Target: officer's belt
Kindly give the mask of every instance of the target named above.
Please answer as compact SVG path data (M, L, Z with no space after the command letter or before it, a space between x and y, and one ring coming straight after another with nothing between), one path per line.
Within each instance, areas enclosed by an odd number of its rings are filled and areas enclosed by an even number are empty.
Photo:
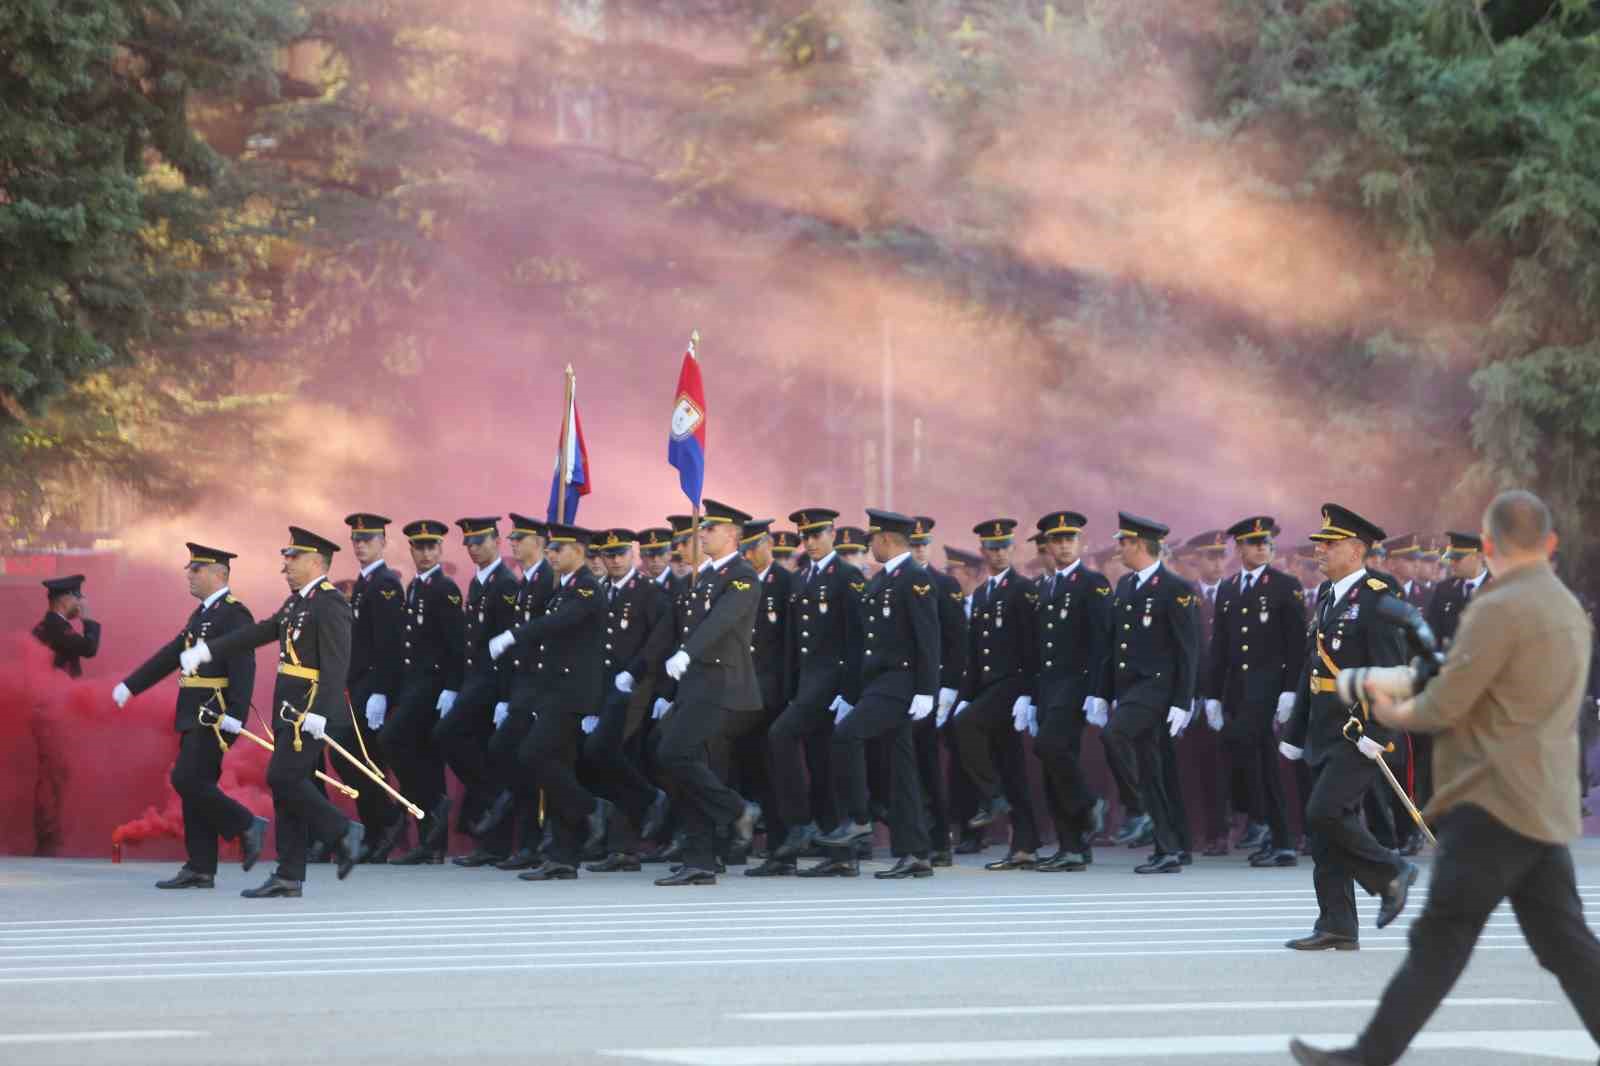
M229 678L224 677L181 676L179 682L180 688L194 688L221 691L226 689L229 684Z
M1313 675L1309 681L1309 688L1312 693L1318 694L1337 693L1337 681L1331 678L1326 678Z
M306 680L317 683L320 677L320 670L289 663L279 663L277 670L277 674Z

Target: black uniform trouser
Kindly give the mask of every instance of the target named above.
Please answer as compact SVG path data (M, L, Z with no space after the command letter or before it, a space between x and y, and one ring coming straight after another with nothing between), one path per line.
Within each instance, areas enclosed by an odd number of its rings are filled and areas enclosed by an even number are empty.
M1276 738L1273 733L1274 707L1251 707L1235 711L1230 709L1221 737L1228 760L1234 771L1243 775L1248 796L1248 807L1252 818L1263 818L1270 831L1272 846L1276 849L1287 849L1293 847L1286 816L1286 804L1279 762Z
M909 709L913 694L912 678L908 670L885 673L869 681L851 712L834 728L831 759L836 805L855 822L871 825L866 742L882 738L887 748L890 843L893 855L927 858L930 844L923 813L921 791Z
M581 713L546 706L537 710L519 752L520 761L530 769L545 795L546 816L552 823L552 844L545 855L547 859L571 866L577 866L586 833L585 821L594 811L598 800L578 780L576 769L581 739Z
M181 734L178 753L170 775L170 783L181 799L188 868L196 873L214 875L218 864L218 839L239 837L254 822L252 812L218 788L224 753L211 728L192 728ZM234 738L221 734L230 746Z
M1349 745L1347 750L1338 749L1312 769L1313 785L1305 815L1314 865L1314 883L1320 911L1315 930L1355 939L1359 932L1353 885L1359 883L1369 895L1380 895L1402 871L1402 860L1374 838L1362 819L1362 803L1381 775L1374 764Z
M1121 772L1138 790L1145 809L1153 821L1156 854L1174 854L1187 849L1187 829L1184 825L1181 807L1175 804L1169 790L1176 772L1168 769L1168 764L1175 763L1167 720L1167 708L1140 707L1123 701L1112 713L1104 737L1108 755L1119 767Z
M1118 794L1118 802L1128 819L1139 817L1145 814L1145 806L1136 780L1130 780L1125 776L1121 767L1111 753L1111 743L1105 731L1101 731L1101 741L1108 767Z
M1480 807L1466 806L1450 810L1436 825L1439 844L1426 905L1408 932L1410 951L1386 989L1376 1013L1357 1042L1362 1063L1383 1066L1396 1062L1459 978L1491 913L1508 897L1529 946L1542 967L1555 975L1592 1037L1600 1042L1600 945L1585 919L1568 847L1534 840L1513 831Z
M727 710L709 699L681 697L684 687L680 684L680 699L669 715L659 723L660 738L655 757L679 815L685 839L684 862L688 867L706 870L715 868L715 831L734 822L744 812L744 799L715 775L708 762L708 743L724 730Z
M351 713L347 715L336 714L327 727L328 735L347 751L360 758L364 751L381 776L387 774L388 764L374 734L368 727L365 715L365 706L370 693L365 687L358 686L349 692ZM401 809L367 777L341 757L334 756L330 748L329 761L342 781L359 790L355 804L358 818L363 824L369 837L392 825L395 820L403 816Z
M656 788L642 771L636 759L637 745L629 746L631 736L627 727L632 696L615 691L614 684L609 681L597 728L582 741L581 763L595 792L613 803L637 826L641 825L656 794Z
M1013 728L1012 709L1024 686L1020 676L995 682L974 697L967 708L951 723L958 741L961 760L977 791L981 802L989 802L1003 793L1011 804L1012 851L1035 852L1041 844L1029 786L1021 737Z
M466 678L450 713L439 719L433 733L447 765L464 786L462 804L457 816L457 828L464 832L486 811L498 793L488 763L488 742L494 730L493 719L494 708L499 699L498 679L492 669L480 669Z
M378 732L376 747L383 752L399 783L401 793L426 812L427 816L418 828L419 844L435 832L432 813L445 794L444 761L432 734L438 719L436 706L442 686L431 674L408 675L388 710L384 724Z
M509 714L491 736L488 747L488 762L490 774L497 788L513 795L513 812L480 841L481 847L491 852L509 854L516 843L528 850L537 849L541 838L538 805L539 789L535 772L521 761L520 750L532 728L536 712L535 704L536 682L533 674L519 673L513 677Z
M920 788L929 808L930 822L928 831L930 848L936 851L948 851L951 847L950 825L952 816L949 792L941 763L939 730L932 715L911 724Z
M976 814L980 801L977 789L962 763L960 752L960 741L953 726L948 723L941 731L943 746L947 757L949 806L952 818L960 824L962 837L978 832L967 828L967 822Z
M1203 711L1197 711L1185 733L1172 741L1174 750L1181 751L1184 758L1176 760L1192 768L1192 772L1180 772L1179 781L1189 780L1191 792L1183 798L1185 802L1192 799L1199 804L1200 829L1207 841L1228 838L1232 804L1232 783L1228 760L1219 735L1204 722ZM1193 829L1186 820L1184 824L1187 829Z
M1045 792L1057 831L1058 846L1063 850L1078 850L1089 842L1084 838L1089 829L1088 819L1097 799L1081 768L1081 740L1086 721L1080 699L1077 706L1068 705L1040 708L1038 712L1038 732L1033 749L1041 764L1046 784Z
M1413 780L1413 799L1419 810L1424 809L1431 802L1433 793L1433 751L1434 737L1429 734L1413 734L1411 738L1411 749ZM1593 715L1585 715L1584 718L1593 718Z
M812 800L816 791L831 790L830 776L822 772L827 756L823 754L830 748L834 714L828 707L837 692L834 671L804 675L795 697L771 725L768 736L773 789L781 818L787 826L801 826L814 822L822 823L822 812ZM805 773L809 765L813 779L808 783Z
M280 720L275 725L273 741L275 748L268 765L266 780L273 797L276 844L278 856L277 876L299 882L305 878L306 853L310 842L315 839L331 846L338 842L346 830L349 820L314 787L314 772L322 766L325 744L302 730L299 735L302 750L294 751L296 735L292 726Z

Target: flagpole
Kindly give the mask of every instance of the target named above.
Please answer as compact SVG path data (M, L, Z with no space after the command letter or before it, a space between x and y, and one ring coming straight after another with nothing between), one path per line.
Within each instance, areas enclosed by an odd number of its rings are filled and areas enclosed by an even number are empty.
M692 506L692 546L691 550L692 556L689 582L691 590L699 573L700 563L700 545L699 532L701 516L701 502L697 499ZM689 353L698 361L697 347L700 336L697 328L692 330L689 342ZM702 474L702 497L703 495L703 472Z
M557 468L558 472L558 505L556 513L556 521L565 522L565 504L567 488L567 480L569 472L566 467L566 454L569 443L569 434L573 431L570 423L574 390L574 371L570 362L565 369L565 390L562 429L558 446Z

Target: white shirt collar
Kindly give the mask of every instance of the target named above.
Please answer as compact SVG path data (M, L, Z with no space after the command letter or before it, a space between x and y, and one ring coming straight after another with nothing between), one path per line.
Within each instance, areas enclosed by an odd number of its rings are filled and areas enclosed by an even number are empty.
M622 579L611 581L613 587L619 589L630 581L634 576L636 572L636 568L631 568L628 572Z
M536 563L524 569L524 580L532 580L545 564L545 560L541 557Z
M1465 581L1465 586L1470 588L1475 592L1482 584L1488 575L1487 568L1476 577Z
M1415 582L1414 580L1407 580L1402 585L1402 592L1408 597L1412 592Z
M666 587L672 579L672 571L669 569L663 571L660 575L653 579L659 586Z
M219 600L229 594L230 588L226 585L217 591L203 599L202 604L202 609L207 609Z
M296 592L301 598L306 598L313 589L321 583L327 580L326 575L319 575Z
M1362 568L1335 583L1332 592L1333 602L1337 603L1355 584L1367 575L1367 570Z
M758 573L758 581L764 582L767 575L771 570L774 564L770 563Z
M1080 558L1067 567L1055 572L1054 576L1059 579L1068 577L1080 567L1082 562Z
M991 587L995 587L1003 579L1010 573L1011 568L1008 567L998 574L991 575L986 581Z
M417 580L427 583L435 573L439 572L441 568L441 564L436 564L424 572L417 575Z
M719 570L726 565L738 555L737 550L726 555L721 558L710 562L709 565L715 569Z
M558 575L558 586L563 588L570 584L576 575L577 570L563 575Z
M910 558L910 551L900 553L884 564L884 568L888 573L892 575L900 565Z
M487 566L477 571L476 577L481 586L487 584L487 580L500 565L502 560L497 557Z
M821 561L813 561L810 566L810 574L815 575L821 573L835 558L837 554L835 551L830 551Z
M1136 588L1142 587L1161 565L1161 561L1159 559L1147 567L1136 572Z
M376 570L386 564L382 557L372 563L362 568L360 572L360 577L368 577Z

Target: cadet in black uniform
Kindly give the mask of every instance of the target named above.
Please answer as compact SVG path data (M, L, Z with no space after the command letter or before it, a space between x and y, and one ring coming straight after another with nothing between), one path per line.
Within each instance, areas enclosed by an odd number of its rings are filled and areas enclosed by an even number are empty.
M1012 838L1007 858L985 865L990 870L1027 869L1036 865L1040 841L1020 736L1014 727L1030 713L1038 671L1037 596L1034 584L1010 567L1015 519L989 519L973 527L980 540L989 577L974 593L969 630L968 665L952 723L959 745L962 763L977 788L980 806L967 825L980 830L1008 812L1011 818Z
M474 829L487 852L510 852L509 856L493 865L506 871L531 869L542 864L538 788L531 772L521 763L520 750L533 724L538 695L537 658L520 646L511 652L512 683L506 709L496 710L488 752L489 771L501 792ZM512 512L508 517L512 527L508 535L516 559L522 570L515 608L516 624L523 625L543 614L556 582L546 555L545 525L541 521Z
M1236 791L1220 733L1221 720L1210 716L1206 728L1186 728L1176 739L1167 734L1169 745L1163 750L1164 766L1180 775L1168 781L1169 796L1176 790L1178 780L1188 781L1193 794L1183 797L1179 812L1186 830L1194 831L1187 818L1191 800L1198 802L1203 856L1220 857L1228 855L1232 810L1244 796L1243 788ZM1216 603L1222 587L1229 539L1224 529L1213 529L1194 536L1186 541L1176 561L1180 574L1195 588L1198 637L1197 654L1196 698L1191 707L1191 725L1204 706L1203 696L1208 687ZM1189 849L1189 839L1183 842L1184 851Z
M187 860L174 877L155 884L160 889L212 888L218 862L218 838L240 839L244 871L251 869L259 856L268 824L217 787L224 754L248 719L255 673L253 649L243 649L227 659L202 665L195 675L180 677L175 723L181 741L170 779L182 803ZM119 707L179 668L179 654L200 640L214 639L254 623L250 611L228 590L229 568L235 554L189 542L186 572L190 595L201 601L179 633L113 689L113 698Z
M665 665L665 672L678 684L673 709L663 720L656 759L666 779L684 830L683 864L677 871L655 882L659 887L716 883L714 834L720 829L728 829L733 847L747 851L760 810L718 779L707 764L706 745L722 731L728 714L759 709L762 703L749 648L759 599L755 572L738 553L740 530L752 516L708 498L703 501L704 517L699 535L707 565L697 577L690 598L688 634Z
M972 828L969 822L977 814L980 804L977 789L961 762L959 743L955 729L945 728L956 701L949 701L947 706L936 707L936 729L941 733L947 754L948 792L951 816L960 829L960 840L953 850L955 854L980 854L987 847L986 828ZM986 568L980 555L947 544L943 549L946 559L946 577L955 582L961 594L959 604L962 615L962 669L957 678L957 697L966 675L968 650L970 646L970 624L974 594L986 577Z
M406 590L402 655L403 677L399 697L387 713L377 738L397 776L401 792L428 813L418 828L418 846L389 862L395 865L442 864L447 837L450 802L445 789L444 758L432 736L442 710L452 705L463 681L465 626L460 589L443 571L439 561L448 527L443 521L423 519L408 523L404 528L416 574Z
M1272 516L1254 516L1234 524L1226 532L1234 539L1242 570L1223 582L1216 599L1209 668L1205 673L1204 706L1208 721L1218 722L1232 769L1243 771L1249 795L1249 809L1266 820L1269 837L1248 859L1252 867L1297 866L1297 856L1288 821L1273 725L1280 710L1292 707L1305 658L1305 595L1300 580L1271 566L1276 525Z
M33 636L54 653L54 668L64 671L70 678L82 676L81 659L94 657L98 651L101 634L101 625L89 617L87 611L87 598L82 594L83 574L44 580L43 584L47 591L48 612L32 631ZM81 634L70 625L73 619L81 620L82 630Z
M499 792L488 763L488 746L498 716L508 715L513 661L496 662L488 653L488 643L494 635L513 628L517 618L518 581L501 559L497 516L463 518L457 521L470 559L478 569L468 589L466 608L465 663L462 687L451 708L443 708L434 735L448 765L464 787L457 828L472 835L483 815L489 812ZM467 868L496 864L508 858L509 846L500 850L501 840L479 840L472 852L451 861Z
M289 527L290 545L282 550L284 574L291 593L273 617L237 628L213 641L201 638L178 656L184 674L195 674L204 663L226 660L276 640L280 657L272 699L274 752L267 768L267 782L274 799L278 869L259 887L241 893L248 898L301 896L307 848L312 839L334 843L338 879L346 878L359 857L363 835L361 823L350 821L313 786L313 773L322 763L328 721L349 710L342 682L348 676L351 627L350 605L326 577L338 545L299 527Z
M930 565L931 543L935 520L929 516L917 516L908 539L913 562L927 570L935 586L940 629L940 679L934 716L917 719L912 726L917 759L919 782L931 810L930 843L930 865L937 867L953 864L950 828L952 817L950 793L940 754L939 713L947 717L954 706L966 667L967 638L963 591L957 579ZM959 754L952 734L943 732L954 772L959 772ZM963 813L963 819L975 812L975 808Z
M1037 524L1053 557L1055 572L1038 588L1039 671L1033 715L1037 729L1035 750L1051 788L1047 792L1057 830L1057 853L1037 866L1043 873L1084 870L1091 860L1091 840L1104 827L1106 803L1090 789L1080 763L1086 705L1105 666L1111 627L1111 587L1105 576L1087 569L1082 562L1084 515L1074 511L1058 511L1042 517Z
M909 539L917 519L893 512L868 508L870 549L881 567L868 584L862 599L864 645L859 696L851 695L852 708L834 727L831 756L836 802L843 813L840 826L816 841L836 852L827 862L846 861L856 841L871 836L865 742L883 737L888 746L891 848L898 861L890 870L877 872L878 879L924 878L933 875L911 724L933 716L939 683L940 636L937 591L931 576L911 559Z
M351 529L352 549L360 569L350 595L353 622L348 693L352 714L338 717L329 725L329 735L347 750L366 758L377 772L384 775L388 765L376 737L385 720L391 700L397 699L404 671L403 634L405 623L405 593L401 577L383 561L388 517L359 512L344 519ZM384 792L349 765L335 765L340 777L360 791L355 806L366 833L361 863L386 863L405 827L404 813Z
M671 529L659 527L651 527L638 531L637 544L641 568L648 579L654 582L670 595L672 575L670 571Z
M852 586L866 587L860 571L839 559L834 550L836 510L809 507L788 516L804 538L812 563L807 579L795 585L789 640L793 689L786 706L768 732L774 790L786 836L770 852L775 859L792 862L807 852L819 830L819 820L829 822L822 828L834 828L830 814L814 804L805 776L807 739L816 736L828 736L850 678L858 677L862 650L860 597ZM812 787L831 788L831 777L814 761L810 770L823 780L812 780ZM859 872L853 860L835 864L830 871L839 876L854 876Z
M1139 790L1146 812L1153 818L1155 853L1150 861L1135 868L1137 873L1180 873L1187 857L1180 808L1168 791L1171 778L1166 769L1161 734L1175 736L1191 716L1198 664L1198 623L1195 591L1161 562L1162 542L1170 530L1163 524L1121 512L1118 539L1123 564L1128 570L1115 588L1112 616L1112 640L1090 720L1105 726L1107 752L1128 782Z
M1418 588L1416 594L1407 598L1415 605L1422 599L1425 616L1439 641L1441 650L1447 650L1453 641L1463 613L1474 596L1491 577L1483 559L1481 538L1475 534L1448 532L1446 536L1447 546L1443 556L1451 565L1451 577L1429 589ZM1432 753L1433 739L1431 733L1411 736L1413 760L1413 797L1419 809L1426 807L1433 795ZM1413 825L1403 853L1414 854L1421 849L1420 834ZM1420 578L1414 585L1422 586ZM1397 824L1412 824L1408 820Z
M787 530L771 530L772 552L775 559L782 568L792 573L798 570L800 560L804 557L801 549L800 538L798 532Z
M771 518L744 523L740 551L757 575L760 598L752 636L751 651L761 697L760 729L748 733L735 745L732 762L740 770L741 779L735 786L744 794L753 796L764 809L769 856L760 864L745 871L747 876L782 876L795 872L795 862L771 857L770 850L788 836L773 792L768 731L785 706L790 685L790 660L787 644L794 576L789 569L775 563L775 535L771 530Z
M1321 531L1313 534L1325 579L1313 607L1312 630L1293 713L1279 747L1285 757L1309 763L1314 780L1305 815L1315 864L1314 881L1320 913L1311 935L1287 943L1294 950L1354 950L1359 944L1353 882L1383 899L1377 923L1381 929L1397 916L1417 875L1417 867L1379 844L1362 820L1362 801L1374 787L1387 788L1372 760L1395 734L1368 716L1361 704L1346 705L1337 694L1338 671L1355 667L1400 665L1407 660L1403 632L1376 617L1377 602L1394 591L1389 582L1367 572L1362 563L1367 548L1385 539L1383 530L1350 510L1331 503L1324 506ZM1364 729L1361 745L1350 742L1344 732L1351 717Z

